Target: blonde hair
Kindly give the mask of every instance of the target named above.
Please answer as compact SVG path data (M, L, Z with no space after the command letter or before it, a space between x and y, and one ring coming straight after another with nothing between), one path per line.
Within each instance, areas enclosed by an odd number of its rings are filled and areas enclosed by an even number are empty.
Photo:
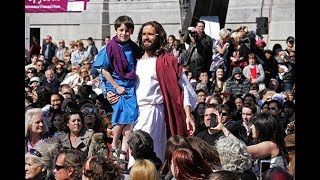
M159 179L159 175L154 164L150 160L144 159L139 159L141 160L136 160L132 167L130 172L130 176L131 180L157 180Z
M239 32L234 32L229 36L232 38L237 42L241 42L240 41L241 36Z
M271 99L273 95L277 93L274 91L267 91L263 96L262 101L265 102L267 101L267 97L271 97Z
M224 28L222 28L219 33L219 35L221 39L226 39L224 38L230 37L230 31Z
M34 120L33 119L34 116L38 114L40 114L41 116L42 117L42 110L41 108L34 108L30 109L27 109L25 113L25 137L29 136L29 132L32 124ZM47 125L45 120L42 118L42 122L44 127L44 128L41 134L42 136L45 133L49 131L48 125Z

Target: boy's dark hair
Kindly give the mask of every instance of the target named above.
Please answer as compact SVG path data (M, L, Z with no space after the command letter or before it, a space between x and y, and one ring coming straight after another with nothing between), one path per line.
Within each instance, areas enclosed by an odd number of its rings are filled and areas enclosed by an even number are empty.
M132 151L132 155L134 158L135 159L148 159L153 156L154 150L154 146L152 137L146 132L142 130L138 130L133 132L129 140L128 139L128 144L130 148Z
M115 20L114 25L116 31L123 23L128 29L130 29L134 30L134 24L133 20L128 16L124 15L119 17Z
M205 90L201 89L197 89L199 90L196 90L196 94L198 95L198 93L203 92L206 94L207 94Z

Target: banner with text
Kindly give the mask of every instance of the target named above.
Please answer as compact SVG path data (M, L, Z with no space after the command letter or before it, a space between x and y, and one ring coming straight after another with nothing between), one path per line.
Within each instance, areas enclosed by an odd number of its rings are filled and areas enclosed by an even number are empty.
M86 4L88 0L25 0L25 13L43 13L62 12L82 11L86 9Z

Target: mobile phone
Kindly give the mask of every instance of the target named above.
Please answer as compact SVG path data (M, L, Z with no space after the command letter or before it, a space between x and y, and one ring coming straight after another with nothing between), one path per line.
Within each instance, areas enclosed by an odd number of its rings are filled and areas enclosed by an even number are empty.
M260 178L261 178L263 173L267 170L270 169L270 164L271 160L260 160Z
M216 114L212 113L210 115L210 127L215 127L216 125Z

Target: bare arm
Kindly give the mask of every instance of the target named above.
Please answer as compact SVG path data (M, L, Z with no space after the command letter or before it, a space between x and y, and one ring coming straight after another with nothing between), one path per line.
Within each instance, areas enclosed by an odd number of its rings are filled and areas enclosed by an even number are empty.
M274 153L272 153L277 146L276 145L276 144L270 141L263 141L263 142L253 145L247 146L247 149L250 154L251 154L253 159L260 159L271 155L273 158Z
M187 105L189 106L185 106L184 111L185 109L186 117L186 121L188 133L188 135L191 135L189 136L193 135L196 129L196 128L193 116L191 114L191 106Z
M189 135L192 135L195 131L195 124L194 119L191 112L195 109L196 104L197 100L197 96L189 81L185 74L184 75L183 71L179 79L179 85L183 88L184 98L183 102L185 114L186 114L186 120L187 128Z
M228 47L229 43L227 42L222 46L224 47L217 46L216 50L222 55L225 53Z
M106 79L116 90L120 95L123 94L127 93L126 92L125 88L118 85L114 80L110 73L110 71L109 73L106 69L102 68L102 73Z
M265 141L254 145L247 146L247 149L250 154L251 154L253 159L260 159L268 156L271 155L272 157L279 153L276 151L277 147L278 146L274 143L270 141ZM223 131L224 135L227 136L229 136L238 139L238 138L233 135L224 125L221 121L221 116L219 115L217 115L218 119L218 125L212 129L216 130L220 130Z

